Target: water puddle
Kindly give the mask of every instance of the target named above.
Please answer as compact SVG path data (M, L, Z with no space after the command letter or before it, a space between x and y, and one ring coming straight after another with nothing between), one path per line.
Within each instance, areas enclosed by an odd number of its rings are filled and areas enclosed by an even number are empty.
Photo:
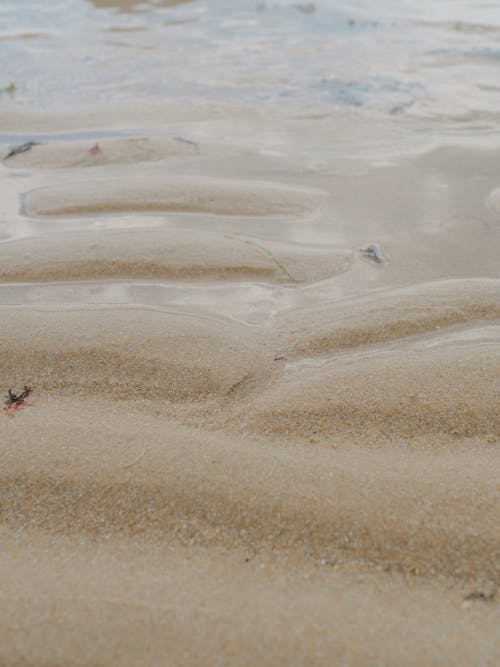
M86 309L101 308L146 308L214 319L225 319L253 326L261 326L274 317L278 312L291 305L295 299L293 291L285 287L277 287L261 284L240 282L223 284L203 283L177 283L145 281L124 281L104 281L25 284L20 283L0 285L0 308L15 308L46 310Z

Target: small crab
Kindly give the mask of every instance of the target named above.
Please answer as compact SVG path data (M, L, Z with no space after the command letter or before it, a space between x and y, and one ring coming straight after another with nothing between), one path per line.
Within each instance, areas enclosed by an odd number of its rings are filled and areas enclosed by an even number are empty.
M4 409L11 417L13 414L13 412L22 409L26 406L32 405L32 403L26 400L29 395L33 390L33 388L25 385L23 390L20 394L15 394L10 388L8 391L8 395L5 401L5 405Z

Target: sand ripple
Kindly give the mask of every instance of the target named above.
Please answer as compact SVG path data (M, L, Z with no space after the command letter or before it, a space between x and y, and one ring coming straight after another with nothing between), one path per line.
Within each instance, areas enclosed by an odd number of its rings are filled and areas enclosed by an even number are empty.
M499 280L483 276L418 282L406 268L407 256L389 252L390 261L379 267L364 261L339 219L335 201L323 188L304 185L301 173L281 183L282 162L269 181L255 180L261 157L240 156L239 178L218 166L222 148L201 157L198 146L180 140L104 140L94 155L80 142L42 146L7 160L6 202L16 201L24 169L33 171L21 213L8 222L0 253L0 387L34 386L36 404L0 420L0 569L2 609L12 627L0 635L0 663L23 654L22 664L262 664L438 664L495 664L492 642L499 616L494 594L498 581L499 347ZM466 591L492 590L467 617ZM438 233L434 224L421 235ZM129 628L142 628L138 640ZM320 227L330 215L336 223Z
M24 207L29 216L56 215L73 215L143 211L153 212L162 211L202 212L225 215L259 216L290 215L298 216L315 211L326 196L319 190L291 187L266 182L210 179L186 176L182 177L167 177L157 174L144 179L108 180L89 179L71 186L45 188L28 193L25 198Z

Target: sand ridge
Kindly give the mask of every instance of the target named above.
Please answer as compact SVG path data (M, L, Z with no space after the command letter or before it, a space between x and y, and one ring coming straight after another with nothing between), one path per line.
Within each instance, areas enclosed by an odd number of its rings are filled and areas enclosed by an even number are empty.
M136 164L146 162L153 162L167 158L196 156L198 152L196 143L180 137L169 138L157 137L153 140L148 137L126 137L110 139L105 138L94 142L87 140L79 140L68 142L58 140L57 144L37 142L31 149L4 159L4 165L11 169L68 169L86 167L92 167L96 168L113 164Z
M433 261L434 245L444 248L445 238L434 231L436 242L421 234L417 252L399 254L404 237L386 233L388 262L376 266L358 251L376 227L337 224L347 200L328 179L285 170L286 161L240 149L154 138L135 142L123 137L101 141L103 153L92 157L81 140L38 147L6 161L5 204L9 217L0 253L0 387L34 386L35 405L1 417L0 518L0 591L5 622L0 623L0 659L7 664L273 664L460 664L495 665L499 647L496 641L498 572L499 338L498 279L489 273L446 275L454 257L442 268ZM371 173L377 185L389 176L351 162L354 178ZM444 161L442 153L419 158L417 172L427 160Z
M296 216L313 211L325 196L320 190L291 188L267 182L230 180L221 181L208 178L200 179L189 176L179 176L166 179L164 174L153 174L139 178L128 178L126 188L122 179L115 180L86 179L72 188L67 186L36 190L25 195L24 206L26 214L32 216L74 215L139 211L162 211L203 212L224 215L255 215L260 216L289 215Z

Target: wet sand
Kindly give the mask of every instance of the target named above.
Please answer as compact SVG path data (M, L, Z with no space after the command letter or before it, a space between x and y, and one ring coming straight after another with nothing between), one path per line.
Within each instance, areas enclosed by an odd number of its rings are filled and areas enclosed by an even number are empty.
M34 386L35 405L1 418L0 663L15 665L496 665L498 659L499 485L499 307L498 250L493 243L498 179L492 159L499 151L456 146L391 158L381 165L361 157L337 156L328 169L253 149L243 142L223 143L210 122L193 121L186 141L156 135L99 139L99 152L88 153L96 141L79 139L47 142L3 162L0 261L0 387ZM71 129L71 120L3 116L8 131ZM387 261L377 264L359 251L371 242L380 243ZM482 166L481 179L468 178L473 165Z

